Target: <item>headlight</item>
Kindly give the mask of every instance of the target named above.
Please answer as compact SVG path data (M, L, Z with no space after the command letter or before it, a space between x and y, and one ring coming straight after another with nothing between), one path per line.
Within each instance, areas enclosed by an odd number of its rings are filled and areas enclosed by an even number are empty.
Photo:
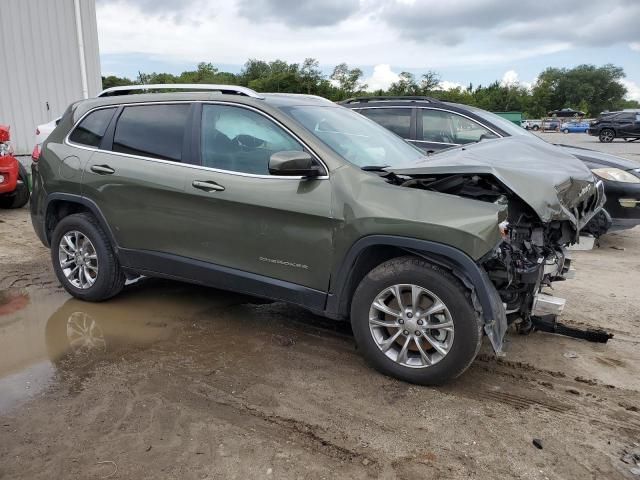
M629 172L616 168L607 167L609 168L601 168L593 169L592 172L596 175L604 179L612 181L628 183L640 183L640 179Z

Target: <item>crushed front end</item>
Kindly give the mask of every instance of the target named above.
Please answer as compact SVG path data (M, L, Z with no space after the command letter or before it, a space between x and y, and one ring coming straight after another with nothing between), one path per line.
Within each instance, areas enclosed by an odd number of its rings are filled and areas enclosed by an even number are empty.
M505 145L497 142L493 145L467 149L458 149L450 154L439 156L443 161L425 162L420 168L394 169L387 177L388 181L404 187L423 189L506 206L508 218L499 225L502 240L478 261L489 277L503 304L508 324L515 323L520 331L529 331L540 322L549 322L562 312L565 301L543 291L555 282L573 277L570 252L566 248L580 241L580 231L602 208L605 202L604 187L577 159L554 158L547 169L544 161L534 161L533 156L540 157L545 148L531 143L510 143L509 154L520 153L521 165L516 161L508 162L501 157L491 163L479 161L478 150L495 156ZM553 157L562 156L554 150L549 150ZM566 169L561 160L567 161Z

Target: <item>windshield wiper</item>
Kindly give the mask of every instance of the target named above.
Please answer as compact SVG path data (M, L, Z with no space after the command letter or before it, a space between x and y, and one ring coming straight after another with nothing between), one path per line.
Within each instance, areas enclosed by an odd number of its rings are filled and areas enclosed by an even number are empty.
M384 169L390 167L390 165L367 165L360 167L360 168L365 171L384 171Z

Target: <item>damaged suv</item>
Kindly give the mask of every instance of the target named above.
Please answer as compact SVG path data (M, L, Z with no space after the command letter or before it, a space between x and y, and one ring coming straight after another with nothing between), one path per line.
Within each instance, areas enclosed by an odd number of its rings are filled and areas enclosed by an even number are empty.
M580 229L600 210L604 201L602 186L585 166L573 156L518 138L497 139L453 149L428 163L422 152L369 119L321 98L302 95L260 94L240 86L199 86L202 92L137 94L87 100L71 105L45 143L38 162L33 165L32 223L41 241L51 249L53 269L69 294L88 301L106 300L122 290L126 280L142 276L171 278L293 303L330 318L350 320L358 347L368 362L385 374L415 383L438 384L459 376L474 360L485 333L498 354L509 322L528 324L537 316L559 313L564 301L541 292L544 287L571 274L566 246L577 241Z

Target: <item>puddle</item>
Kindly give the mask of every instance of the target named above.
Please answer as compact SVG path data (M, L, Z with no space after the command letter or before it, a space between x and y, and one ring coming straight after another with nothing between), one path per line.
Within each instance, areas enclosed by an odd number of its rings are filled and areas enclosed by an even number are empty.
M233 302L233 295L215 290L178 283L150 280L131 286L119 296L103 303L90 303L71 298L65 293L50 292L45 290L7 291L0 293L0 412L42 391L54 382L69 361L76 370L86 363L111 359L115 354L134 348L144 348L158 341L171 340L194 314Z
M143 350L158 342L169 341L168 348L200 355L200 363L208 364L225 355L243 361L259 362L265 346L292 347L298 340L321 344L331 337L351 337L349 324L320 318L302 309L281 303L270 303L251 297L198 286L160 280L145 279L127 287L119 296L101 303L84 302L70 297L65 292L40 289L5 292L0 317L0 414L52 386L63 381L69 394L82 387L84 380L107 362L120 361L127 352Z

